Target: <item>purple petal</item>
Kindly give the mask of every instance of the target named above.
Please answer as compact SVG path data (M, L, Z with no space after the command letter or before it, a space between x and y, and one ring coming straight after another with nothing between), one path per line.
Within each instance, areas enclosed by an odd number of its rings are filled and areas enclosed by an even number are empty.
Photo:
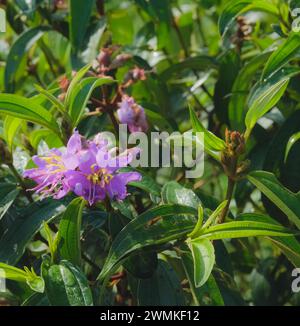
M67 153L70 154L74 154L79 151L81 150L82 146L81 141L81 137L77 130L75 130L73 134L70 138L67 145Z

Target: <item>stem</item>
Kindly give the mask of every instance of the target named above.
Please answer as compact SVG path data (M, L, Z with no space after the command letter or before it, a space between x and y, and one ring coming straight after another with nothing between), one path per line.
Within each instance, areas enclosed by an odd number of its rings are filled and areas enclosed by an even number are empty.
M104 4L104 0L97 0L96 3L97 10L100 16L104 16L105 14Z
M29 202L33 203L34 202L32 198L30 193L27 192L27 188L22 177L20 175L14 166L10 163L8 165L11 171L17 180L22 189L24 194L27 198L29 201Z
M119 125L114 115L114 112L111 110L109 110L108 113L112 122L113 125L116 133L117 133L118 136L119 133Z
M229 177L228 176L227 188L226 197L227 203L220 215L218 223L219 222L220 224L223 223L228 213L230 205L232 198L235 185L235 180Z
M175 30L179 41L184 52L184 54L185 58L189 57L189 52L184 40L184 39L180 30L177 24L173 15L172 16L172 24Z

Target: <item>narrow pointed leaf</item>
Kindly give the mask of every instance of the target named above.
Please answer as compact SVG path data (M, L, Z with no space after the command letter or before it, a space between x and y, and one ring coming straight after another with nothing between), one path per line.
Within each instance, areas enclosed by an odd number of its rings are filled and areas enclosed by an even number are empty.
M292 33L286 41L280 46L278 48L270 57L267 62L262 75L262 80L268 78L278 71L280 69L292 59L300 55L300 35L295 33Z
M59 225L58 242L59 240L59 251L62 258L70 261L75 265L80 266L81 260L81 255L80 236L82 217L82 213L85 203L85 201L81 198L76 198L69 204L67 208Z
M50 112L43 107L32 100L18 95L4 94L0 94L0 114L2 114L14 117L33 122L40 125L45 127L53 131L57 134L59 134L59 128L56 122Z
M115 82L114 80L108 77L101 78L93 77L89 77L84 79L75 86L70 96L69 113L73 124L73 128L77 126L86 108L87 103L94 90L98 87L103 85L107 85Z
M300 230L300 197L283 186L277 179L274 174L268 172L262 171L254 171L248 176L248 180L252 183L281 210L285 214L286 214L290 221L296 225Z
M190 117L192 125L194 132L202 132L204 133L205 149L206 147L210 150L215 151L222 151L225 147L225 143L223 140L216 136L205 128L200 121L196 115L195 111L190 107Z

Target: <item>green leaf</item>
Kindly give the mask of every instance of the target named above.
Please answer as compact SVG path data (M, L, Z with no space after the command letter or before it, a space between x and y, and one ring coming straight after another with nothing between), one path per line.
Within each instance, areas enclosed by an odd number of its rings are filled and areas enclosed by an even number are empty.
M275 51L273 53L270 57L265 66L262 76L262 80L268 78L278 71L280 69L292 59L299 55L300 45L300 35L298 34L292 33L284 43Z
M39 129L31 132L29 136L30 142L33 148L37 149L39 144L43 139L47 144L49 148L50 148L57 147L55 148L63 147L64 145L61 139L57 136L53 134L50 130L46 129Z
M8 210L13 203L17 197L20 191L20 189L13 189L13 190L0 197L0 221L2 218ZM2 184L0 184L0 190L1 194L3 189L4 191L6 185L4 184L2 188Z
M101 47L101 40L107 26L106 17L100 17L102 18L98 18L98 22L95 28L90 36L89 40L82 53L81 52L81 57L85 63L88 63L93 61L97 56L99 52L99 48Z
M194 273L194 263L192 255L190 251L184 251L181 256L181 260L187 277L189 282L195 305L205 305L220 306L224 306L224 301L220 292L220 290L212 274L209 277L206 283L199 288L195 288ZM209 304L207 304L207 297L209 297Z
M225 149L225 143L223 140L216 136L211 132L206 129L202 124L196 115L195 111L190 107L190 117L192 125L194 132L203 132L204 134L204 145L205 145L204 149L207 149L213 151L221 151Z
M76 72L75 76L72 79L68 88L65 99L65 107L68 109L70 105L71 97L73 93L74 90L80 81L88 71L92 65L88 64L86 65Z
M50 221L62 213L65 207L61 202L46 200L40 203L34 203L22 211L22 215L16 219L12 225L5 229L0 240L0 261L5 262L12 265L16 264L23 254L28 244L33 237L40 229L44 221Z
M81 198L76 198L69 204L65 212L59 225L58 239L59 243L59 252L62 258L70 261L75 265L80 266L81 262L81 256L80 235L82 219L82 212L85 205L85 201Z
M210 68L217 68L217 64L215 60L211 57L203 55L199 56L197 56L189 58L179 63L171 65L170 67L161 72L160 77L163 81L168 81L175 74L181 73L185 70L188 69L192 70L194 69L198 71L205 71L209 69Z
M42 275L45 281L45 287L47 296L49 301L52 306L92 306L93 302L91 290L88 285L88 282L84 274L77 267L73 265L69 262L65 260L61 261L59 265L50 265L49 261L44 260L42 267Z
M194 229L193 230L189 235L188 233L189 238L193 239L193 238L197 236L200 231L202 227L204 216L204 211L202 206L200 204L198 207L198 219Z
M12 153L13 147L13 143L15 136L22 124L20 119L13 117L10 116L6 116L3 127L4 131L4 137L8 146L9 149Z
M123 264L123 267L132 275L137 278L142 279L146 279L152 277L157 268L158 262L157 253L153 251L149 252L145 250L141 250L135 255L130 255Z
M141 174L142 176L142 180L137 182L131 182L127 184L131 186L145 191L155 196L160 197L161 193L161 188L152 177L143 171L139 169L135 169L131 167L126 167L121 169L120 168L120 172L137 172Z
M226 200L219 204L218 206L211 214L204 224L202 228L203 229L198 231L201 232L205 230L209 227L210 227L212 223L214 223L217 218L225 208L227 206L228 202L228 200Z
M55 120L51 114L43 107L39 105L34 101L18 95L14 94L0 94L0 114L2 114L30 121L45 127L51 130L55 133L59 135L60 133L59 128Z
M300 138L300 132L297 132L297 133L291 136L287 144L285 154L285 158L284 161L285 159L285 163L287 159L290 151L294 145Z
M272 243L282 251L295 267L298 267L300 264L300 244L296 239L295 237L267 237ZM259 214L249 213L238 215L237 220L249 220L265 222L274 224L279 225L279 223L273 219L268 216L263 215Z
M36 292L43 293L44 291L44 281L41 277L37 276L33 270L34 269L30 270L29 269L25 267L24 270L2 263L0 263L1 278L2 277L19 282L23 282L27 284L32 290Z
M58 233L55 234L50 228L48 224L45 221L43 224L43 229L45 237L47 241L51 257L51 262L53 262L56 260L56 256L58 247L59 241Z
M77 126L83 114L89 99L91 97L92 93L96 88L101 86L110 84L115 82L114 80L108 77L99 78L97 77L89 77L82 80L76 85L75 85L73 90L70 96L70 104L68 108L68 111L72 120L73 127Z
M145 114L146 112L147 119L153 126L157 127L161 130L166 131L173 131L173 129L168 120L166 119L160 114L150 109L151 108L149 104L148 104L141 103L141 105L145 110ZM149 109L147 109L147 105L149 106Z
M5 264L0 262L0 269L4 271L4 276L2 273L0 277L5 276L6 279L8 279L21 282L26 282L26 277L27 275L25 271L15 267Z
M123 258L133 252L143 248L155 245L163 244L173 240L181 238L193 230L196 221L194 217L197 213L195 209L187 206L175 205L162 205L147 211L136 218L126 225L116 237L113 242L111 248L101 272L98 278L103 280L117 264L121 262Z
M158 266L156 271L151 278L138 280L137 291L137 301L138 305L143 306L181 306L185 304L185 300L180 282L175 272L167 262L159 260Z
M200 200L194 192L190 189L185 188L179 184L175 181L171 181L167 183L166 183L162 189L162 198L165 204L179 204L189 206L198 209L198 206L202 204Z
M38 91L38 92L46 97L57 109L65 115L66 114L64 106L62 102L54 96L51 92L44 89L38 85L35 85L35 87Z
M37 293L33 293L30 297L26 298L26 299L22 304L22 306L49 306L49 302L45 293L41 294L36 292Z
M213 240L232 238L248 237L261 236L270 236L275 237L280 236L284 237L298 234L294 231L286 228L280 225L276 225L272 223L259 222L251 220L235 221L229 222L212 226L204 230L199 237L194 240L206 239Z
M215 261L215 257L214 248L210 240L204 239L188 239L187 242L192 254L194 266L194 281L196 287L200 287L205 284L211 274Z
M235 80L240 72L241 64L241 60L240 56L235 49L230 49L232 50L227 51L218 58L219 64L218 78L215 85L214 90L213 99L214 111L220 123L228 124L229 120L228 111L230 99L232 92L232 88Z
M251 132L257 121L271 109L276 105L283 95L291 78L287 77L283 77L282 79L278 80L272 78L265 83L256 88L256 90L250 98L249 101L249 109L246 115L245 122L247 130L246 129L245 137L248 138Z
M299 230L300 228L300 199L299 195L292 192L286 188L276 179L275 175L269 172L261 171L251 172L248 176L248 180L252 183L267 197L285 214L286 214L290 221L296 225Z
M5 86L6 92L12 93L14 90L15 76L18 70L24 56L28 54L29 49L42 37L45 32L51 30L51 27L47 26L39 26L27 30L19 36L12 46L9 53L8 57L6 61L5 74Z
M87 0L83 1L79 0L69 0L69 7L70 13L69 18L69 22L70 40L72 45L72 49L74 53L79 52L83 44L85 37L88 25L94 4L94 0Z
M221 15L219 19L219 30L221 35L223 35L227 32L231 25L234 21L236 17L246 12L251 11L261 11L269 13L276 16L279 16L279 12L276 6L264 0L255 0L257 1L249 0L235 0L228 2L223 10Z
M256 56L240 70L232 88L232 95L230 99L229 106L229 119L232 130L244 131L244 121L246 113L246 104L249 91L251 86L251 82L257 72L265 63L267 59L271 53L267 52L260 55Z

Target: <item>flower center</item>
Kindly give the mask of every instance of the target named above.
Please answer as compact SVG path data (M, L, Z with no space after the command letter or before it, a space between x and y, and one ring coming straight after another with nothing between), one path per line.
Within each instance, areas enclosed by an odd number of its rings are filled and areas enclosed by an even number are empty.
M113 177L112 175L108 173L107 169L103 168L96 170L96 165L90 166L93 173L87 176L87 179L92 182L92 183L101 185L104 181L105 184L107 184L111 181Z

